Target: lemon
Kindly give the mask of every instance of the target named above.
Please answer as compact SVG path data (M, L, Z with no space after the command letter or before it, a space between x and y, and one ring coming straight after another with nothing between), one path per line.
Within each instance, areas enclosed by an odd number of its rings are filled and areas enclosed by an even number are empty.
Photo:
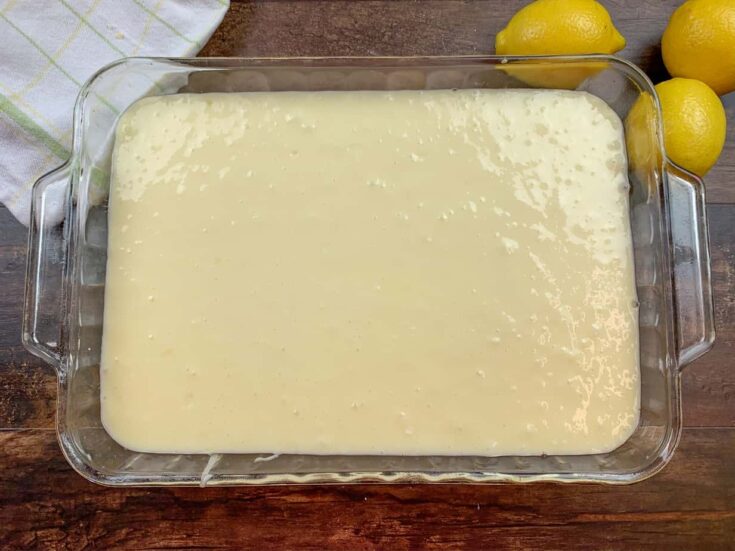
M702 176L715 164L722 150L726 136L726 116L724 108L718 96L704 83L693 79L675 78L655 85L662 109L665 147L668 157L683 168Z
M688 0L674 12L663 35L662 42L662 52L665 65L670 74L675 77L685 77L700 80L709 86L719 95L725 94L735 90L735 0Z
M496 53L500 55L524 55L613 53L625 47L625 38L615 29L609 14L604 7L594 0L536 0L516 13L504 29L497 34L495 42ZM562 63L550 64L540 67L536 64L513 63L502 69L507 73L532 86L572 89L578 86L581 82L605 68L605 62L588 62L581 63Z
M495 43L496 53L502 55L584 54L601 53L611 54L625 48L625 39L616 29L607 10L595 0L536 0L517 12L502 31L497 34Z

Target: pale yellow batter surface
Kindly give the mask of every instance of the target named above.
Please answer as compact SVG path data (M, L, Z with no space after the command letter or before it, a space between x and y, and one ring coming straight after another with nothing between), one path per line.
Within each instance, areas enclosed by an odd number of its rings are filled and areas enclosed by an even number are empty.
M275 93L183 95L141 100L122 116L117 132L109 208L109 244L102 361L102 419L107 430L121 445L137 451L350 454L577 454L611 450L626 440L637 424L639 405L638 329L621 121L600 100L577 91L468 91Z

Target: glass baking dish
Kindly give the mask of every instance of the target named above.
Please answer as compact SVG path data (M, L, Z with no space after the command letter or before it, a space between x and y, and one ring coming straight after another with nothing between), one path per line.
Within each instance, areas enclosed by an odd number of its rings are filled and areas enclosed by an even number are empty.
M58 375L57 431L61 447L72 467L89 480L108 485L199 485L376 482L520 482L538 481L628 483L642 480L660 470L671 459L681 431L680 369L712 347L714 333L703 181L668 162L663 149L658 102L651 82L635 65L611 56L588 56L515 58L463 57L264 59L121 59L98 72L82 89L74 113L73 156L65 165L39 179L33 190L23 334L25 347L54 366ZM524 88L536 86L583 89L605 100L624 121L635 101L642 98L636 124L626 125L631 189L630 206L640 321L641 411L638 428L627 442L610 453L569 456L439 457L339 456L224 454L160 454L132 452L120 446L106 433L100 421L99 369L106 259L107 192L112 136L119 114L140 97L176 93L324 90L494 88ZM48 205L61 198L64 208L62 220L54 219Z

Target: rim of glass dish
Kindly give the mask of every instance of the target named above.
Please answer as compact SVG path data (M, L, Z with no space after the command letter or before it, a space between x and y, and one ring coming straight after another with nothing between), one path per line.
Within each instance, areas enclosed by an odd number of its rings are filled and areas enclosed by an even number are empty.
M656 455L640 469L616 473L521 473L459 471L436 474L419 471L376 471L235 475L215 475L205 480L203 476L146 474L105 474L85 461L84 452L67 435L64 429L65 400L58 399L56 421L57 437L64 456L75 471L89 481L105 486L221 486L337 484L455 483L468 484L549 482L558 483L597 483L611 485L637 483L654 475L666 466L678 444L682 432L679 372L676 368L676 360L672 358L674 366L670 366L672 422ZM553 64L576 64L588 62L606 62L623 68L642 90L651 94L655 108L655 130L657 146L662 153L658 172L664 176L668 162L664 149L660 104L652 82L638 66L623 58L607 54L508 56L467 54L463 55L401 56L311 56L225 57L125 57L107 64L94 73L81 88L74 106L71 158L52 173L65 168L71 171L69 194L73 193L79 170L78 156L83 137L83 121L85 101L100 77L118 67L133 63L172 65L184 68L192 67L205 71L243 68L324 69L350 68L355 69L385 68L404 69L414 67L450 67L454 65L508 65L517 64L547 66ZM66 391L67 376L63 365L69 359L66 351L57 374L59 397ZM77 217L70 202L65 217L68 222L76 222ZM70 312L69 304L74 298L64 292L67 316ZM64 272L76 269L71 258Z

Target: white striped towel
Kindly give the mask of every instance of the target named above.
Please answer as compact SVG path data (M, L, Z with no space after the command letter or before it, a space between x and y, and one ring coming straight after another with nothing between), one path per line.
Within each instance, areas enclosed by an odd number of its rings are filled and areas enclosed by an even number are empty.
M70 157L73 104L83 83L101 67L119 58L130 56L194 56L201 48L221 21L229 5L229 0L8 0L0 9L0 152L0 201L24 224L28 224L31 186L37 178L66 161Z

